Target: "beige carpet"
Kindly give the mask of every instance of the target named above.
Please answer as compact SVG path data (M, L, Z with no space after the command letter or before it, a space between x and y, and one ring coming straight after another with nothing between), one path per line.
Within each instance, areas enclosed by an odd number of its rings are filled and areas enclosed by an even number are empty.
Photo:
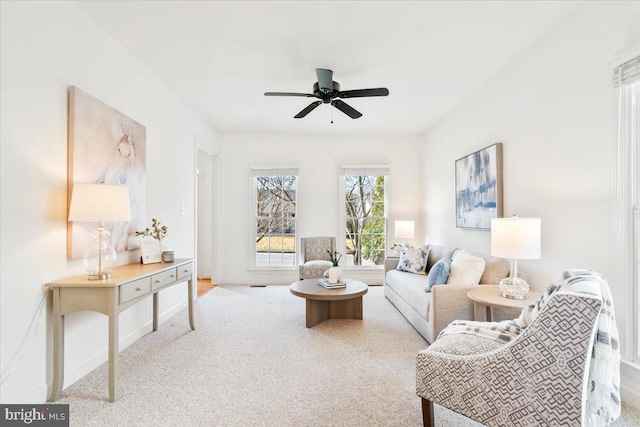
M415 353L428 345L384 297L382 287L371 287L364 299L364 320L330 320L310 329L305 328L304 300L290 294L287 286L256 288L244 286L218 286L196 302L196 331L190 331L185 310L160 326L158 332L147 335L121 353L121 399L114 403L108 403L106 364L63 391L60 403L70 403L71 426L421 426L420 400L415 394ZM436 426L480 426L436 405ZM640 425L639 413L625 406L622 419L616 423L617 427Z

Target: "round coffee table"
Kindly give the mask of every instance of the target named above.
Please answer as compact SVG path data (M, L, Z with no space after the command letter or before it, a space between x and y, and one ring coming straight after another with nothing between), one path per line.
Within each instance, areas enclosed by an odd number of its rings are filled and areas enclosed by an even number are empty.
M306 299L306 327L310 328L329 319L363 319L363 311L362 296L366 294L368 290L368 284L354 280L345 280L346 284L346 288L326 289L318 283L318 279L305 279L293 283L290 287L290 292L294 295Z

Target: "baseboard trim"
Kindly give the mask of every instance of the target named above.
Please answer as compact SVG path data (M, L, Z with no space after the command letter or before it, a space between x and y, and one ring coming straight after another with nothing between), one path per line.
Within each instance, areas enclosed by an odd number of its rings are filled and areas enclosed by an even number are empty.
M623 402L637 409L640 409L640 393L633 389L626 386L623 381L621 385L621 398Z
M46 402L48 399L50 385L44 385L38 387L31 392L14 402L9 401L7 402L2 402L5 404L38 404Z
M629 361L623 360L620 365L621 381L620 393L622 401L640 410L640 367L636 364Z

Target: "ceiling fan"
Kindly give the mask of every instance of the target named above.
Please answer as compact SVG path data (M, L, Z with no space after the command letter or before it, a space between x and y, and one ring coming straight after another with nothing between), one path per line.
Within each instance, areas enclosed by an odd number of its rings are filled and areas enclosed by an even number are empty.
M313 93L269 92L264 93L265 96L283 96L306 97L314 97L320 99L313 102L297 114L294 118L303 118L321 104L330 104L353 119L361 117L361 113L340 99L335 98L350 98L363 97L386 96L390 93L387 88L360 89L341 91L339 83L333 81L333 70L317 68L316 71L318 81L313 86Z

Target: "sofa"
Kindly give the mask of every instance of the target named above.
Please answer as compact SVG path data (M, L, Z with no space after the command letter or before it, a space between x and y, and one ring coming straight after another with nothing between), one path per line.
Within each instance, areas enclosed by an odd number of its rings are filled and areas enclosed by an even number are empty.
M485 285L498 285L500 280L508 276L510 268L508 260L469 252L460 249L437 245L429 245L422 248L427 252L426 267L423 273L419 274L396 270L401 257L386 257L385 262L385 270L384 291L386 297L421 335L430 343L436 339L441 330L454 320L474 320L474 304L467 296L467 292L474 287ZM449 258L453 259L462 252L484 259L484 268L478 283L453 283L440 284L432 286L430 292L424 292L427 285L427 274L438 261L444 258Z

